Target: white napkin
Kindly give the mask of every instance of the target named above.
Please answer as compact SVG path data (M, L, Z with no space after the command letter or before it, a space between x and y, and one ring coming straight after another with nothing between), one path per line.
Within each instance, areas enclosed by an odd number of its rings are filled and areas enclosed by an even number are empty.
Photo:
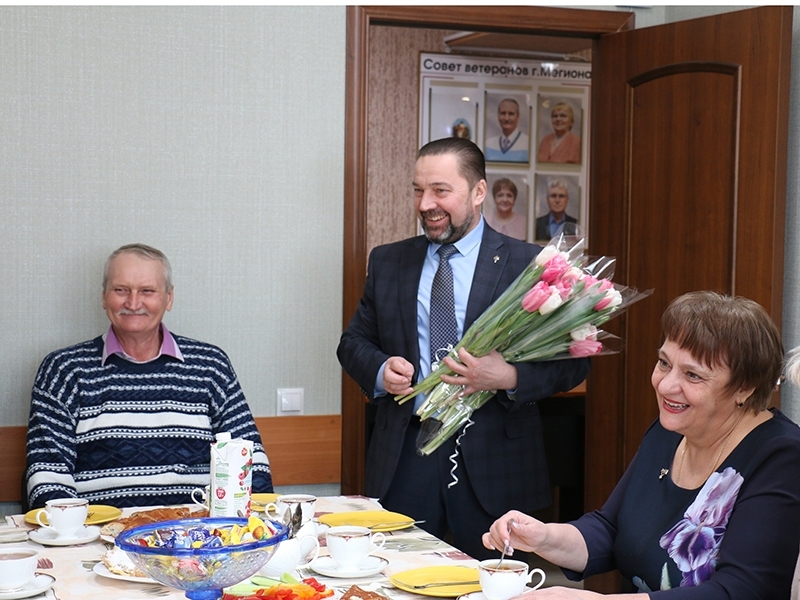
M26 541L28 538L27 530L21 528L13 524L7 524L5 525L0 525L0 543L17 542Z

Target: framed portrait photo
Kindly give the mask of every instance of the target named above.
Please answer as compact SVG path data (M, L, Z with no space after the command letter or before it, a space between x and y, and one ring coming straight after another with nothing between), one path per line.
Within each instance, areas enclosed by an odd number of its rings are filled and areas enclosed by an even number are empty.
M563 224L566 233L575 234L576 225L580 225L581 190L578 176L565 174L551 175L537 174L535 184L536 199L535 204L535 228L534 241L539 242L549 242Z
M527 175L518 173L487 173L487 195L483 205L483 214L487 224L498 232L523 241L531 241L529 222L529 215L533 212L529 208L530 188Z
M501 91L494 90L485 92L484 113L484 152L486 160L490 162L528 164L530 160L530 140L529 136L531 120L530 115L529 95L519 91Z
M582 161L582 129L583 121L582 98L574 96L545 94L539 94L537 101L537 163L544 164L569 164L580 165Z
M477 143L478 105L478 93L477 86L461 85L452 85L450 81L445 84L431 85L428 99L430 107L426 142L449 137L461 137Z

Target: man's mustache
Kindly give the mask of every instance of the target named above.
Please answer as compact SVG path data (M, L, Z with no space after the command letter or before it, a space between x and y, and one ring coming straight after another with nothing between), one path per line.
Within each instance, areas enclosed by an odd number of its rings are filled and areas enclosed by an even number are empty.
M121 316L130 315L137 316L141 315L146 316L150 316L149 311L143 308L136 310L122 309L115 314Z

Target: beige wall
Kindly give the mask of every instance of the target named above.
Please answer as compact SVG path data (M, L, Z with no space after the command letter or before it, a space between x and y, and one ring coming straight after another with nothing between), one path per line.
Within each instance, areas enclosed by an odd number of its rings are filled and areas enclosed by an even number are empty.
M108 324L99 304L100 271L106 254L121 244L140 240L162 248L174 262L177 301L166 322L176 332L216 343L229 352L256 415L274 415L276 387L305 387L307 414L340 413L340 370L333 353L341 330L342 184L344 131L345 7L0 7L0 310L0 426L26 423L30 387L37 365L47 351L100 334ZM800 344L800 235L798 148L800 125L800 44L795 41L790 130L784 335L787 347ZM635 10L638 28L744 7L654 7ZM385 199L394 204L391 221L405 216L404 182L398 177ZM800 419L800 393L786 388L783 406L795 420ZM389 119L380 153L402 161L391 141L395 124ZM392 225L382 213L369 215L378 229L370 244L380 242ZM381 125L381 106L370 110L370 119ZM793 37L800 40L797 17Z
M334 352L341 329L345 7L11 7L0 7L0 349L0 425L26 424L30 389L37 366L47 352L101 334L109 323L100 306L101 267L108 253L121 244L140 240L164 250L172 261L175 274L175 305L165 320L173 331L217 344L229 353L256 416L275 415L277 387L305 387L307 414L340 413L340 371Z

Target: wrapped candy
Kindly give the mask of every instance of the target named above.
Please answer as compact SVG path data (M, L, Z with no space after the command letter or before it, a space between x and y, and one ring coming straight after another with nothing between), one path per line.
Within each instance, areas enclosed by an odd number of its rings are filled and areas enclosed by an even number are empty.
M149 547L178 548L215 548L248 543L269 538L277 534L278 530L269 522L264 521L256 517L250 517L246 525L234 525L229 528L208 528L201 525L180 531L155 530L152 534L138 540L140 545Z

